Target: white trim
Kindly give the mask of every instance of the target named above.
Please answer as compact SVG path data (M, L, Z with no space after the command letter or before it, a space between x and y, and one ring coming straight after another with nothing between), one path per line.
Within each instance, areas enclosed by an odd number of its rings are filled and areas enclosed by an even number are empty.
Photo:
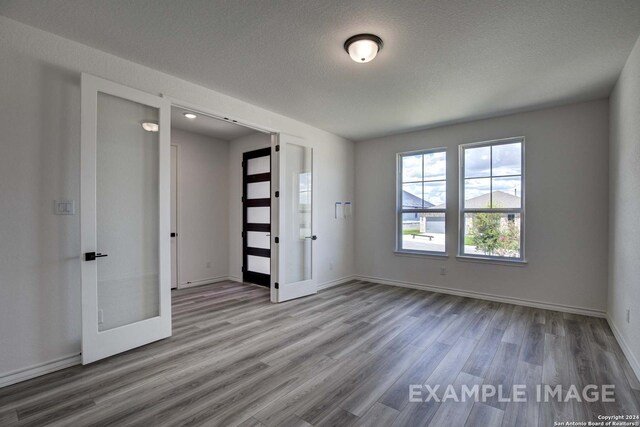
M226 281L237 281L237 278L230 276L221 276L217 277L197 280L179 284L177 289L183 289L195 287L210 284Z
M176 289L180 289L181 278L180 271L181 240L180 239L182 221L181 223L181 200L182 192L180 188L181 178L180 173L181 143L175 143L171 141L171 147L176 147L176 174L175 178L176 182L176 228L175 233L176 255L175 266L172 262L172 268L176 268Z
M492 294L470 291L448 288L419 283L399 281L374 277L362 276L354 276L359 280L388 285L409 288L418 289L447 294L466 297L486 300L517 305L538 308L588 316L606 318L606 312L602 310L593 309L573 306L532 300L525 299L514 297L501 296Z
M353 275L349 275L351 276L346 276L341 278L326 282L318 285L317 288L319 290L326 289L346 283L355 280L357 280L357 276Z
M618 342L631 367L635 374L638 380L640 380L640 363L629 347L622 334L616 326L609 314L607 312L606 319L612 331L615 338Z
M73 366L81 364L81 358L80 353L63 357L35 365L10 372L0 375L0 388L4 387L24 381L44 375Z

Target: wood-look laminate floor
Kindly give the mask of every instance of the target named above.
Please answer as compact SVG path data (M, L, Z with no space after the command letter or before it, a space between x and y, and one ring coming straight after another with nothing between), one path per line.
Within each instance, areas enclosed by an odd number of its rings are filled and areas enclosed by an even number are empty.
M600 319L362 282L354 282L326 290L317 295L277 305L269 302L268 290L247 284L223 283L173 292L174 335L170 338L88 366L73 367L0 390L0 425L123 426L200 425L241 426L551 426L556 421L594 421L598 415L639 414L640 386L604 319ZM503 385L507 397L513 383L533 387L539 384L562 385L615 384L615 403L546 402L502 402L494 397L485 402L424 402L409 402L409 384L469 386L476 384Z

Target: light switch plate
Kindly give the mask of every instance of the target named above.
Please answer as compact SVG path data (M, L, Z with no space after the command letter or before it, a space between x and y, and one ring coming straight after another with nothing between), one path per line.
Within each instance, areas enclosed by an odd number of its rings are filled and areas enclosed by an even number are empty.
M56 215L75 215L75 202L72 200L55 200L54 203L54 211Z

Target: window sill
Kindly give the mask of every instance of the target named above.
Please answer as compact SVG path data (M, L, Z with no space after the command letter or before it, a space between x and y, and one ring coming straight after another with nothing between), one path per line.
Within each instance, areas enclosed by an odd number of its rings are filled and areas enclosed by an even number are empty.
M394 250L394 254L398 256L412 257L417 258L436 258L438 259L449 258L449 254L445 253L432 252L420 251L398 250Z
M456 257L459 261L476 263L487 264L493 264L509 266L516 267L524 267L529 263L525 260L516 260L498 259L487 257L479 257L473 256L457 255Z

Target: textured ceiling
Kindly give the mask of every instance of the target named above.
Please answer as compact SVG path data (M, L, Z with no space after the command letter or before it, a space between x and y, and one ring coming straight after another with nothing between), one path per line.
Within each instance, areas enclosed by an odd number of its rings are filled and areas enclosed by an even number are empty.
M197 119L189 119L183 116L185 112L192 112L177 107L173 107L171 113L171 120L172 128L178 129L228 141L248 135L256 132L255 130L242 126L206 116L196 112Z
M381 0L280 0L276 1L164 0L0 0L0 14L168 73L355 140L526 109L607 96L640 32L640 0L419 0L415 1ZM345 39L359 32L372 32L382 37L386 46L372 63L364 64L353 63L341 47Z

